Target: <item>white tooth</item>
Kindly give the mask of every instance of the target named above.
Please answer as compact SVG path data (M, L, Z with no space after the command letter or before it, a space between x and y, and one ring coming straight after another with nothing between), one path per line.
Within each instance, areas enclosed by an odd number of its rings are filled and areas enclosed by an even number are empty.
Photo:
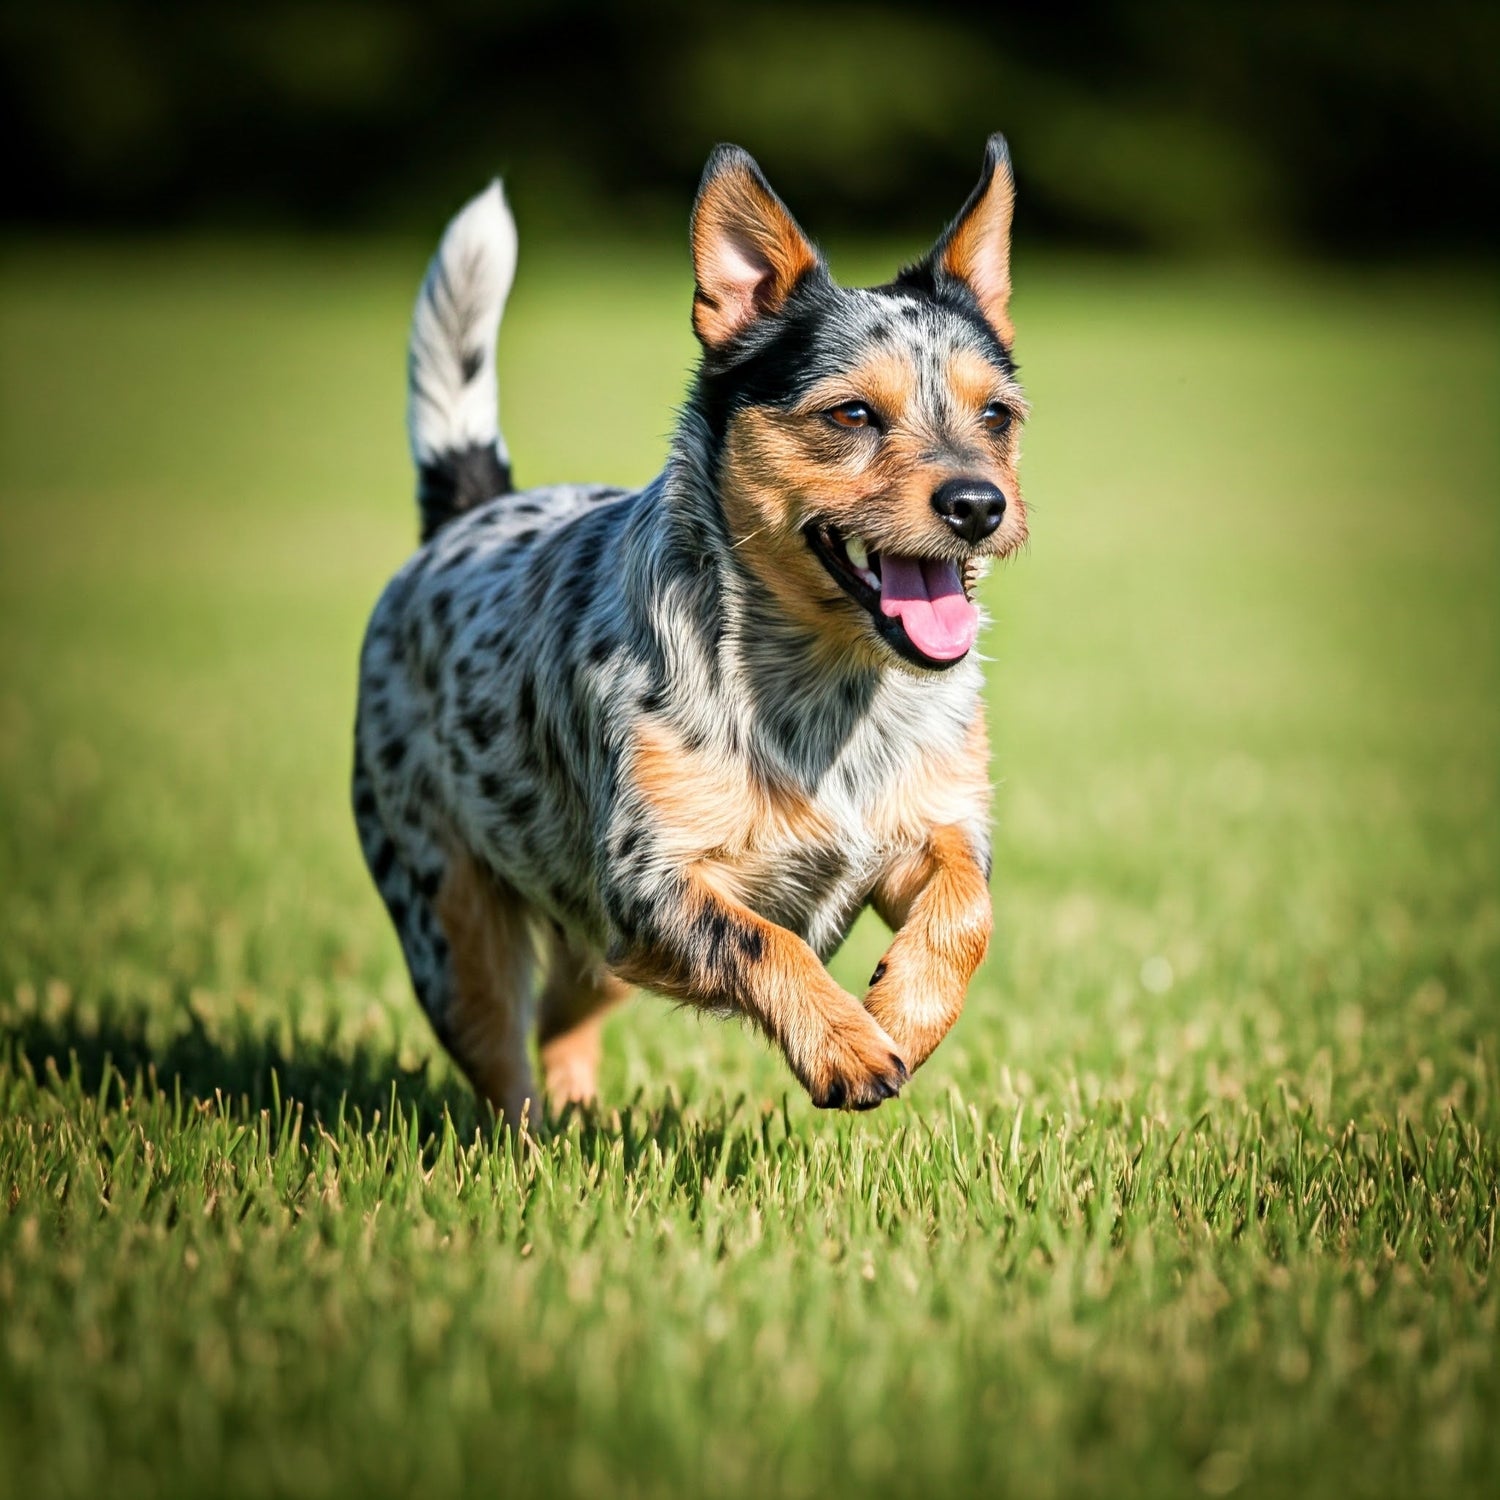
M868 552L862 541L854 537L850 537L845 540L846 554L856 569L863 573L868 571Z

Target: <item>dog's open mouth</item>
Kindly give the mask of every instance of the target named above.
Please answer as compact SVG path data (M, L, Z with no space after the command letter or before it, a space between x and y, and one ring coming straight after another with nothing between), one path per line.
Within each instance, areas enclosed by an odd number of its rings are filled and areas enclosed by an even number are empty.
M904 659L927 669L940 670L958 663L973 646L979 627L978 607L969 598L960 566L951 560L871 551L858 538L845 536L834 526L813 524L803 531L809 546L841 588L870 615L879 634Z

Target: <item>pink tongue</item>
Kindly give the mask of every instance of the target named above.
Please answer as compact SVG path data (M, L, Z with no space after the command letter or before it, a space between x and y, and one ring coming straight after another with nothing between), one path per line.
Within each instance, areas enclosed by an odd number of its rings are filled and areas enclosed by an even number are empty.
M882 614L899 618L911 642L928 658L947 661L963 656L972 646L978 633L978 610L964 595L955 564L945 560L929 560L884 553L880 556Z

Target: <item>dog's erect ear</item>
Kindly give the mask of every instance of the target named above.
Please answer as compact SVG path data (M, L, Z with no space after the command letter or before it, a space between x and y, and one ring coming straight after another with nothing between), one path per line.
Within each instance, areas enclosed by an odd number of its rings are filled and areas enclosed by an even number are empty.
M729 343L758 319L779 310L799 279L820 264L818 254L772 189L751 156L737 146L721 145L712 152L704 171L692 216L692 248L695 277L693 326L703 345L713 348Z
M1014 185L1008 147L1004 137L997 133L988 138L982 177L965 204L929 254L926 264L938 272L962 281L976 297L986 320L1009 348L1015 332L1009 316L1010 278L1010 238L1014 199Z

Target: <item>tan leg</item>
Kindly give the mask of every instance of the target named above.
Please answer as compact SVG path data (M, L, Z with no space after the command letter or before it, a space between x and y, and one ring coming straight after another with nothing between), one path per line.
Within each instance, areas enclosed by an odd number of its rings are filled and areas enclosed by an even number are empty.
M539 1049L547 1096L555 1109L569 1102L586 1102L596 1098L603 1014L630 994L630 986L613 976L600 962L580 953L563 939L554 935L549 944L547 981L539 1003L538 1022Z
M656 940L625 952L613 967L627 978L665 994L714 1007L730 1004L753 1020L780 1047L794 1073L820 1108L868 1109L897 1094L909 1073L894 1041L856 1000L839 987L803 939L761 917L724 891L714 889L701 874L689 874L668 900L658 895Z
M475 1087L514 1128L520 1128L530 1102L529 1118L537 1119L536 1092L526 1048L535 970L535 946L526 907L519 897L463 850L452 858L434 907L449 945L453 993L444 1028L444 1041Z
M956 827L934 828L924 849L900 861L883 875L872 897L877 910L896 933L864 1000L869 1011L896 1043L914 1070L928 1057L960 1015L968 982L986 953L993 921L987 879L971 844Z

